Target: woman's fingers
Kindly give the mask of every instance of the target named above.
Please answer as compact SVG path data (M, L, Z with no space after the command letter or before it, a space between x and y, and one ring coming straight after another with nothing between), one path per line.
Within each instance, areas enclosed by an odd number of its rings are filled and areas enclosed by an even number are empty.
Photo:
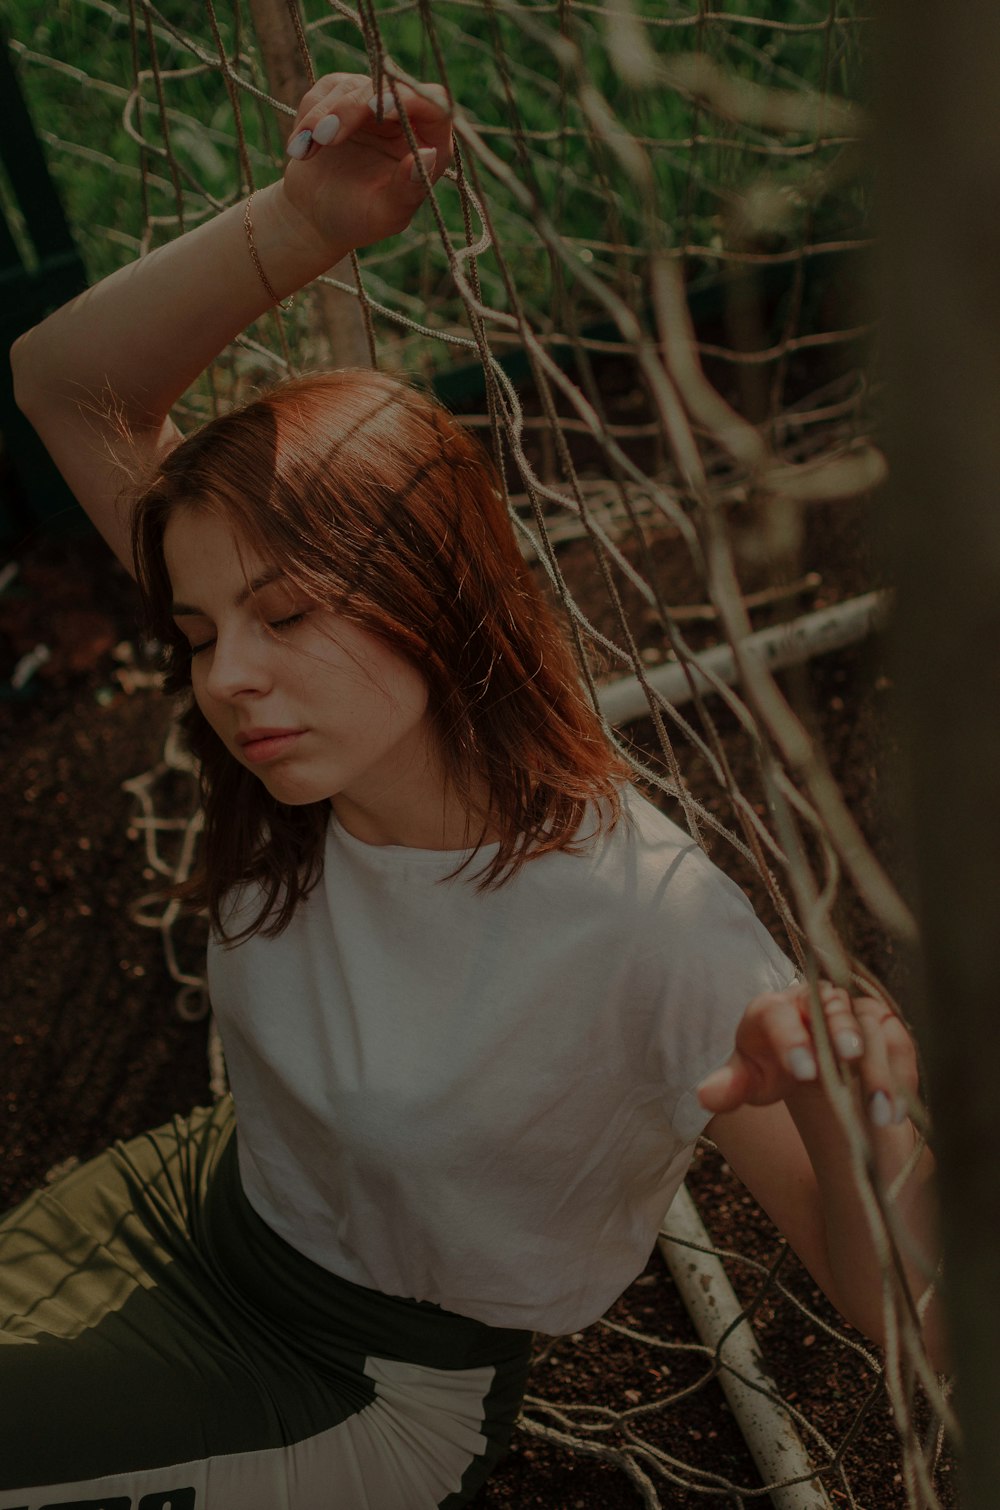
M367 144L380 147L388 156L403 157L410 153L409 143L401 126L396 97L420 145L436 149L435 167L443 173L451 154L451 124L447 95L439 85L421 85L419 91L397 81L394 95L388 87L382 92L381 111L370 80L362 75L326 75L304 97L286 145L287 155L302 162L331 146L341 147L361 133Z
M822 981L819 986L820 1001L823 1007L831 1042L838 1057L848 1063L861 1059L864 1053L864 1040L853 1009L852 1000L847 991Z
M865 1043L865 1053L859 1071L860 1086L869 1117L876 1126L883 1127L904 1121L907 1115L910 1096L916 1093L918 1082L916 1055L912 1039L899 1019L882 1004L870 999L857 1002L858 1021Z
M790 993L780 993L766 1001L771 1002L760 1015L760 1027L765 1030L775 1055L783 1068L797 1083L809 1083L818 1077L818 1066L808 1020L803 1016L797 995Z
M296 128L310 124L311 118L324 114L330 107L331 101L340 100L358 109L365 107L373 120L378 118L378 103L371 78L361 74L331 73L321 77L302 98L296 120ZM381 117L385 122L399 119L396 99L412 122L438 127L450 123L450 107L446 90L440 85L422 82L416 86L386 79L383 84ZM354 118L360 123L365 117L357 113Z
M391 87L386 84L382 96L382 120L392 122L399 121L399 106L405 114L419 139L440 149L447 141L450 151L451 109L445 89L438 85L421 83L418 89L398 81ZM378 101L372 93L366 103L374 120L378 115Z
M698 1088L698 1097L703 1107L714 1112L730 1111L743 1104L766 1105L782 1099L790 1087L788 1082L802 1083L815 1080L818 1072L810 1034L802 1016L795 993L787 992L761 996L750 1003L737 1030L736 1048L726 1065L706 1078Z
M765 1105L787 1097L795 1087L819 1082L818 1053L810 1017L808 990L801 985L784 991L760 996L750 1003L737 1030L735 1051L727 1065L707 1078L697 1090L703 1106L713 1111L728 1111L743 1103ZM847 991L821 981L818 991L831 1045L844 1070L856 1078L867 1113L874 1126L883 1127L905 1118L908 1098L918 1087L914 1046L903 1024L884 1003L866 997L852 998Z
M446 94L437 86L393 85L409 127L404 130L393 99L387 114L383 99L380 121L371 79L359 74L325 74L303 98L286 146L289 158L283 181L284 195L324 241L337 248L367 246L404 230L434 183L444 174L452 154L451 117Z
M399 130L398 122L385 120L380 128L370 105L372 94L371 80L359 75L336 75L320 81L329 85L325 90L315 89L304 98L286 147L287 154L297 160L303 160L319 152L323 146L343 145L363 127L393 137Z
M698 1099L706 1110L716 1113L734 1110L746 1101L752 1085L752 1077L748 1063L738 1050L726 1064L708 1076L698 1087Z
M903 1024L885 1004L870 997L853 998L843 989L821 981L819 991L832 1045L842 1063L856 1075L862 1104L870 1121L877 1127L886 1127L905 1119L909 1093L915 1091L917 1082L916 1057L912 1041Z

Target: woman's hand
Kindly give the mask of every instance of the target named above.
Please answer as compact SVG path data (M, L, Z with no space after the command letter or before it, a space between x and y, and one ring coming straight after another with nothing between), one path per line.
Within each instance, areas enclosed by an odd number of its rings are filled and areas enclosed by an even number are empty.
M715 1113L730 1112L743 1105L764 1106L779 1102L818 1079L817 1055L809 1015L807 986L796 985L778 993L761 995L749 1004L737 1030L735 1050L726 1064L703 1081L697 1093L702 1106ZM821 981L819 991L833 1048L840 1062L855 1076L859 1092L871 1122L878 1128L903 1121L919 1081L914 1045L903 1023L883 1002L867 997L851 998L847 992Z
M340 248L366 246L404 229L426 196L425 184L399 120L391 92L385 91L381 123L377 120L371 80L363 75L335 73L322 76L302 99L285 148L288 155L283 184L285 200L324 244ZM421 85L421 93L399 82L396 89L415 136L428 180L433 184L444 172L452 156L451 118L446 94L439 85Z
M886 1343L883 1250L873 1237L870 1204L861 1197L851 1139L821 1081L805 985L754 998L737 1028L735 1049L727 1063L703 1081L697 1092L702 1105L715 1114L706 1129L724 1158L789 1242L825 1293L853 1325L880 1344ZM879 1185L893 1209L900 1269L915 1304L924 1296L939 1256L930 1148L917 1152L916 1130L905 1115L919 1085L915 1047L903 1023L885 1003L820 983L818 990L833 1051L852 1084L858 1109L865 1112L871 1131L869 1141ZM939 1304L929 1297L922 1321L925 1343L935 1368L947 1369L948 1350Z

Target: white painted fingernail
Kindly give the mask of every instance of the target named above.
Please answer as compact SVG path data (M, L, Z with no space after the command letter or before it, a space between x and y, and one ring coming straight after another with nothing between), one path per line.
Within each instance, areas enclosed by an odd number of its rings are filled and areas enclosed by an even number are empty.
M432 148L419 149L416 155L424 165L424 169L428 177L432 177L437 155L436 149ZM418 165L414 160L410 175L412 181L417 182L422 181Z
M296 160L301 160L306 157L313 138L310 130L303 130L290 140L286 148L287 155Z
M871 1120L876 1127L883 1128L888 1126L893 1121L894 1113L893 1107L888 1096L881 1090L876 1092L872 1095L869 1105L869 1112Z
M803 1046L798 1046L789 1050L786 1056L786 1064L789 1071L796 1080L803 1082L814 1080L817 1075L817 1064L811 1051Z
M314 140L323 146L329 145L334 141L340 130L340 120L335 114L331 114L319 121L313 129L312 134Z
M384 118L397 118L397 113L393 96L389 93L384 93L381 97L382 114ZM378 114L380 99L379 95L373 95L368 102L368 108L374 114Z
M835 1036L834 1043L838 1053L844 1059L855 1059L861 1056L863 1052L863 1044L859 1035L848 1030L844 1030Z

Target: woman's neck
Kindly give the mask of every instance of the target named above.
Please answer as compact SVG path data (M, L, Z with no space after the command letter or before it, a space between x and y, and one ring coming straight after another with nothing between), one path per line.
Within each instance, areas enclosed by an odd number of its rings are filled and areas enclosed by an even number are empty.
M488 788L484 780L471 805L451 791L424 802L408 800L398 805L388 800L375 806L362 805L345 794L338 794L331 798L331 804L338 820L346 831L361 842L376 846L392 845L425 850L456 851L499 840L500 832L486 816L489 808Z

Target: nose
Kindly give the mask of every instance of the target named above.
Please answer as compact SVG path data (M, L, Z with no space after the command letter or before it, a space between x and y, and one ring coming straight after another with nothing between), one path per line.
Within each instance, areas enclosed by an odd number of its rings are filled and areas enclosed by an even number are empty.
M255 634L244 631L223 632L219 630L214 646L209 653L211 657L204 681L206 694L218 701L229 701L242 696L258 695L270 689L271 681L267 644Z

